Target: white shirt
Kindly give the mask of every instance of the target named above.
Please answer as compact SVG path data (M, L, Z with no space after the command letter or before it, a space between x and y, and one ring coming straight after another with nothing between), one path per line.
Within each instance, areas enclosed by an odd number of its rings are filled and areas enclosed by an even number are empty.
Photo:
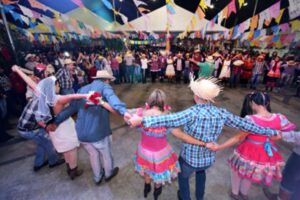
M146 57L145 59L141 59L141 63L142 67L141 65L142 69L147 69L148 67L148 61Z

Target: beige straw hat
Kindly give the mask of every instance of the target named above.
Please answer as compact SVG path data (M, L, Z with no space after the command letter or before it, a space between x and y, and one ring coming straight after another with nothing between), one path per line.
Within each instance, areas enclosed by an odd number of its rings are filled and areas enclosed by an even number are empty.
M192 78L189 86L194 94L195 95L199 97L201 99L205 100L209 102L214 102L214 100L219 94L222 90L222 86L221 88L218 84L217 85L218 81L216 78L199 78L196 80L195 80Z
M114 76L110 75L108 71L106 70L101 70L97 71L97 72L95 77L92 77L92 79L98 79L100 78L105 79L111 79L109 80L114 81L116 78Z

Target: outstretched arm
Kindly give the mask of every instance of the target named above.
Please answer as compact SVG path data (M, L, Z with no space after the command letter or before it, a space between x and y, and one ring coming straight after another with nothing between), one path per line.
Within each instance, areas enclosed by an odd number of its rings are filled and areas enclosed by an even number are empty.
M195 145L204 146L205 148L206 144L206 143L200 140L198 140L191 136L185 133L179 128L176 128L171 131L171 133L176 137L187 143L193 144Z
M13 65L12 70L13 71L17 73L26 83L31 88L34 90L35 93L36 91L37 84L27 75L23 72L24 70L18 66L17 65Z

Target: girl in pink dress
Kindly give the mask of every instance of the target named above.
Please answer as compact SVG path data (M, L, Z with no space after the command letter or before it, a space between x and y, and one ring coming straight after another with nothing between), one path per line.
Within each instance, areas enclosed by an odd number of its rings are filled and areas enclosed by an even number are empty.
M216 145L216 147L211 150L221 150L231 146L239 142L241 142L235 149L233 154L229 161L231 169L231 176L232 190L230 196L234 199L248 199L248 192L253 182L256 183L263 183L267 186L271 186L273 178L280 181L282 176L281 172L281 168L284 164L284 161L277 148L272 137L264 136L241 132L220 145ZM283 131L290 131L295 129L295 125L288 121L286 117L280 114L271 113L270 104L270 99L267 94L260 92L256 92L246 96L241 115L247 118L256 124L261 126Z
M176 178L178 173L180 169L178 161L178 157L172 148L168 143L167 138L167 134L170 132L177 137L189 143L198 145L205 146L205 143L185 134L178 129L169 130L165 127L151 128L145 128L141 126L139 130L141 133L141 140L138 146L134 159L135 171L144 177L145 184L144 191L144 197L146 198L148 194L151 190L151 181L153 181L155 186L154 195L154 199L156 200L162 191L162 186L166 183L171 183L171 178ZM156 89L151 94L148 100L145 108L139 108L131 110L131 113L141 116L154 116L166 114L169 109L165 102L166 96L164 92L160 90Z

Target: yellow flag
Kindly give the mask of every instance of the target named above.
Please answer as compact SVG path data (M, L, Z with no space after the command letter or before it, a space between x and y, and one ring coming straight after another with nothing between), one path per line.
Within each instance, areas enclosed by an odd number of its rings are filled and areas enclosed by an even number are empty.
M246 0L238 0L239 4L240 9L244 4L244 1Z
M296 20L289 22L291 23L292 31L292 32L296 31L300 29L300 20Z
M196 17L194 14L191 20L191 29L195 29L197 21Z
M275 19L276 23L278 23L279 24L282 17L283 13L285 9L281 9L280 12L279 16Z
M207 9L207 5L206 5L204 0L200 0L199 6L203 9L202 10L206 11L205 10Z

